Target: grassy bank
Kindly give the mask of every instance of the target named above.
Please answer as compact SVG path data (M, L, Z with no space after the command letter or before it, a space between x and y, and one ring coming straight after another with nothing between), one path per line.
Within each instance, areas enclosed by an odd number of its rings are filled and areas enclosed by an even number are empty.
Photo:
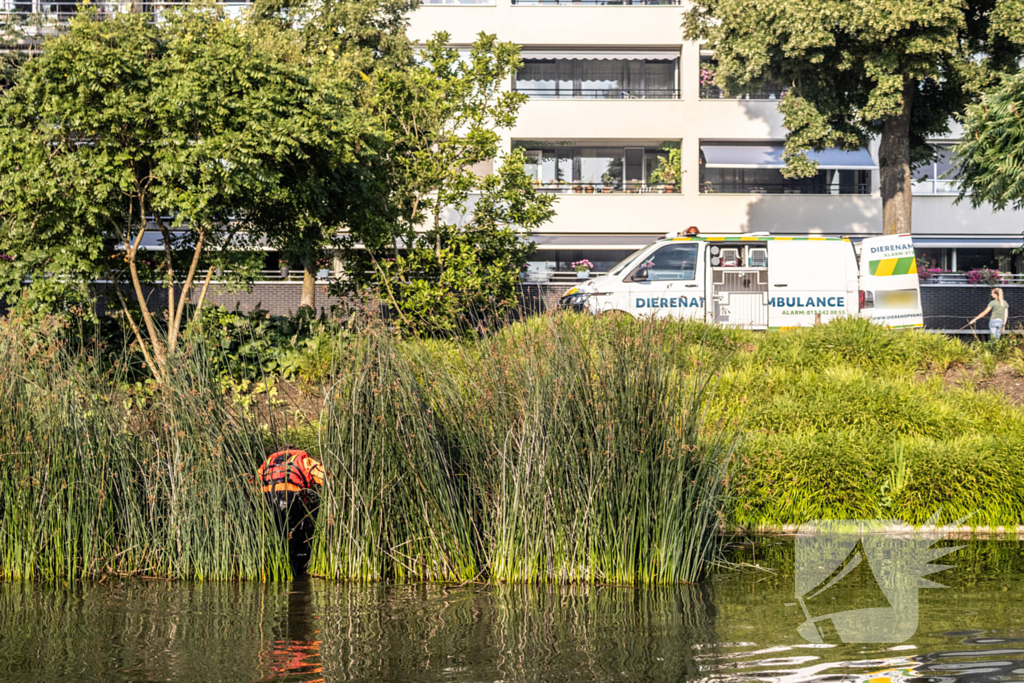
M289 400L242 393L238 380L272 384L259 354L238 353L262 329L227 321L238 340L193 336L168 386L158 389L134 383L100 355L29 337L10 325L0 330L0 576L64 578L107 573L203 578L279 578L287 573L280 543L249 478L269 448L290 441L323 459L330 481L323 493L312 571L346 580L667 583L699 579L717 552L716 526L796 524L817 518L890 516L921 523L941 507L946 521L969 514L972 526L1024 524L1024 492L1018 482L1024 459L1024 413L1002 393L982 388L995 373L1022 373L1024 353L1012 343L973 346L925 333L887 331L854 319L802 330L761 334L674 322L607 320L569 315L529 319L476 342L398 340L379 329L320 329L313 340L293 341L292 364L305 370Z
M301 444L322 458L330 480L324 491L312 571L336 579L551 582L576 581L647 584L698 580L715 554L725 501L726 469L736 437L735 423L718 412L707 422L716 376L711 367L679 368L674 356L680 341L649 325L622 329L561 317L469 345L427 342L400 343L378 330L337 336L316 415ZM194 578L277 578L286 572L277 537L250 477L270 446L282 443L275 421L290 405L267 412L238 408L215 379L218 348L195 343L181 355L167 387L132 387L85 353L71 353L56 343L34 343L11 326L0 334L0 388L0 549L3 577L72 577L109 573Z

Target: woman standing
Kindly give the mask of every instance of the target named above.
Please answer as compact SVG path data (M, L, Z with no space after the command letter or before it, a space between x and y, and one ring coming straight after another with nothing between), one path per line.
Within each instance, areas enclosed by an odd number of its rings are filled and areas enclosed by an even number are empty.
M1003 290L1000 288L995 288L990 291L992 299L986 309L972 320L970 324L974 323L981 318L990 313L989 327L991 339L995 340L999 339L1008 319L1008 305L1004 299Z

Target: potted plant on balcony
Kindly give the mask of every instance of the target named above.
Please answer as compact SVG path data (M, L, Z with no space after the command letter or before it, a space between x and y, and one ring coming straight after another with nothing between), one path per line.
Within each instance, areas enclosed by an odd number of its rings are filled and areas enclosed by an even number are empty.
M614 185L615 179L610 173L604 173L602 176L602 193L611 193Z
M982 284L990 286L998 285L1003 283L1003 275L997 270L986 268L978 268L966 272L966 277L968 284Z
M708 62L702 62L700 69L700 98L712 98L715 93L715 88L714 84L715 76L715 64Z
M590 273L593 268L593 263L586 259L582 259L571 264L576 273L578 279L582 279L585 280L590 278Z
M660 157L658 165L651 173L650 180L652 184L656 183L662 185L663 191L667 193L674 193L678 185L682 173L681 164L681 147L675 146L668 149L668 155Z
M594 185L588 183L585 187L585 192L588 193L594 193Z
M573 193L581 193L583 190L583 186L579 184L574 184L573 183L572 188Z

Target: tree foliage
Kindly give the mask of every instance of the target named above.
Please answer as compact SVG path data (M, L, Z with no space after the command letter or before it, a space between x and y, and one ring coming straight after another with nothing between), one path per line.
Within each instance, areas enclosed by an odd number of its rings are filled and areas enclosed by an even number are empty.
M1020 54L1019 0L697 0L685 16L684 33L691 39L705 41L717 58L716 83L730 93L756 88L767 80L783 83L790 88L779 107L789 131L786 144L787 177L807 177L818 169L803 153L835 146L850 150L864 145L873 137L880 136L880 165L884 231L891 232L910 231L911 167L933 157L926 138L949 133L949 121L1005 70L1015 71Z
M959 167L958 179L960 192L957 202L967 197L975 208L988 201L997 209L1013 208L1018 209L1024 206L1024 73L1008 77L985 95L979 103L969 106L964 119L963 142L957 145L955 160Z
M375 191L363 205L363 212L352 215L347 236L341 242L350 269L343 290L377 284L403 326L416 331L451 333L464 328L466 320L482 325L513 307L521 268L532 247L524 238L553 216L554 197L538 193L524 172L522 154L514 152L499 160L500 129L512 127L525 96L504 90L503 84L520 64L517 46L482 32L466 56L448 45L450 36L442 31L424 45L417 66L376 72L371 79L374 100L371 104L381 130L375 155L366 168L375 178ZM481 168L498 160L499 168L493 175Z
M372 192L373 177L361 170L373 148L377 124L371 106L370 75L380 71L409 69L413 62L413 48L405 32L409 14L417 3L412 0L257 0L248 16L265 41L288 46L278 51L307 73L317 89L344 88L338 95L351 102L344 130L335 131L336 149L323 149L300 166L282 169L284 183L290 190L273 201L257 206L255 218L267 233L270 245L278 249L287 261L302 263L304 274L302 297L298 305L315 307L315 278L327 251L354 211L359 212L366 196Z
M318 150L336 145L345 109L335 93L271 50L252 33L209 7L171 13L157 26L138 14L119 14L102 22L86 12L74 20L67 34L49 42L41 56L26 63L0 102L0 215L6 228L0 238L0 250L8 259L0 272L0 292L10 299L30 280L30 292L46 282L82 289L89 280L109 280L132 332L159 380L165 378L200 266L207 271L198 299L201 306L213 273L250 240L259 238L246 219L256 201L270 201L288 191L282 180L284 168L302 163ZM168 305L162 319L150 302L151 284L163 290ZM160 250L147 251L143 242L155 231ZM124 289L136 300L130 307Z

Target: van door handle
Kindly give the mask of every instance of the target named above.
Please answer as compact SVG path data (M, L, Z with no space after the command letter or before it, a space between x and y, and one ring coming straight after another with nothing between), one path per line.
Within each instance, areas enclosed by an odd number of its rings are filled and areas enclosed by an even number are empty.
M785 283L777 283L772 286L776 287L785 287L789 286Z
M700 286L697 284L688 284L684 286L690 288L695 288Z

